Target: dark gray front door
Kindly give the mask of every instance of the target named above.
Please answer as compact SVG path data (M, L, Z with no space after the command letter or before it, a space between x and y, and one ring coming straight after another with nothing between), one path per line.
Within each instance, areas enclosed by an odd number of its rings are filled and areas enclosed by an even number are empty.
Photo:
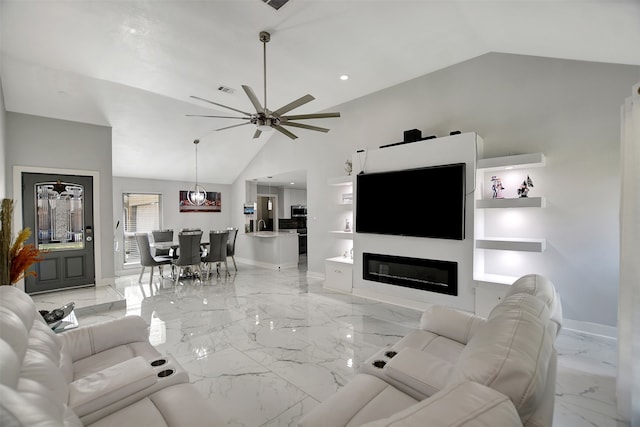
M74 287L91 286L95 284L93 215L92 176L85 176L50 174L22 173L23 210L23 225L31 229L32 234L28 242L36 245L38 249L47 251L42 261L34 265L36 277L30 276L25 279L25 292L30 293L39 293Z

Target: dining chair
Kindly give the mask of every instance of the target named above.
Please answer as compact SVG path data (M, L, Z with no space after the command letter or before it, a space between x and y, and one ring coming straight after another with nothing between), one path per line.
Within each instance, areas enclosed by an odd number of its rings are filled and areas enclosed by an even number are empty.
M227 256L232 258L233 263L235 271L237 272L237 267L235 259L235 247L238 230L238 228L232 228L234 229L229 229L229 235L227 243Z
M230 274L228 270L227 259L227 244L229 236L229 231L209 231L209 248L205 256L201 257L202 262L207 264L207 270L206 277L208 278L211 273L211 269L212 263L216 265L217 278L220 278L220 264L224 262L225 268L225 275L230 277Z
M154 242L173 242L173 229L167 229L165 230L156 230L152 231L152 234ZM170 249L155 249L155 256L170 256Z
M140 256L140 263L142 267L142 270L139 277L138 283L140 283L146 267L151 267L149 283L151 286L153 278L153 268L157 266L159 269L161 277L163 277L163 272L162 267L165 265L170 265L172 260L168 257L154 256L151 253L148 234L146 233L136 233L135 236Z
M178 269L175 279L176 286L181 275L188 266L200 273L200 265L201 261L200 248L200 243L202 235L202 231L188 231L186 232L180 232L178 235L179 242L178 251L178 257L173 260L173 265Z

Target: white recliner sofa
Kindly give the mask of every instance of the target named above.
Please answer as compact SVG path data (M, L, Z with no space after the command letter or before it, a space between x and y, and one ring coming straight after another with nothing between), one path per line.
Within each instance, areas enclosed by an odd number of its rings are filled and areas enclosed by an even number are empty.
M52 331L38 312L32 299L22 291L10 286L0 286L0 423L3 427L24 426L155 426L215 426L224 424L190 382L187 372L172 358L160 354L149 342L148 324L139 316L129 316L56 334Z
M552 283L540 275L526 275L513 284L505 297L492 311L487 319L444 306L432 306L423 313L419 327L389 348L383 349L368 360L357 375L345 386L302 418L298 424L303 427L320 426L332 427L347 426L516 426L539 427L552 426L557 356L553 344L562 324L562 311L559 297Z

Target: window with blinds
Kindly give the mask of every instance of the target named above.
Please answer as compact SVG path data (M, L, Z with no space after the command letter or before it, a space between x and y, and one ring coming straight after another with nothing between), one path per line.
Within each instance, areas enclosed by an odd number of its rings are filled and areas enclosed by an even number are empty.
M123 213L124 235L124 263L129 264L140 263L140 254L135 237L135 233L146 232L150 233L153 230L161 229L161 211L162 207L160 194L123 193Z

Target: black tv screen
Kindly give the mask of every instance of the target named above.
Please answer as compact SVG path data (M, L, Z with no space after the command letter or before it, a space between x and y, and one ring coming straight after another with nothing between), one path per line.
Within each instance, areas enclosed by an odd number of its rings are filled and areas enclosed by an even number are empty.
M465 236L465 196L466 192L465 163L454 164L386 172L368 173L357 175L356 205L356 232L462 240Z

